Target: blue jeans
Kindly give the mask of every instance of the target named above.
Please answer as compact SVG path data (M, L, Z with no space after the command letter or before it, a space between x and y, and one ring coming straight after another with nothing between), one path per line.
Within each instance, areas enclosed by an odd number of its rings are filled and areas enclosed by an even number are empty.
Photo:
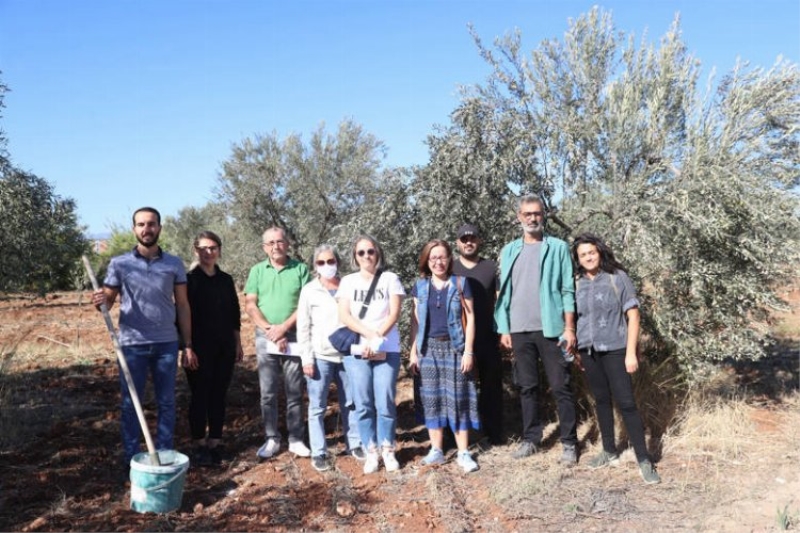
M139 399L143 401L148 370L152 375L156 402L158 410L155 446L160 450L173 449L173 439L176 416L175 388L177 371L178 341L126 346L121 347ZM121 431L126 465L133 456L141 451L140 444L142 432L124 374L120 368L121 400Z
M313 457L325 455L327 451L324 422L330 383L335 381L337 389L342 432L346 439L348 451L361 446L356 416L356 411L351 392L348 375L343 364L315 358L314 362L315 368L313 377L306 377L309 402L308 417L309 436L311 453Z
M368 361L356 356L348 356L344 358L344 365L349 376L356 409L356 416L361 441L369 451L377 450L378 442L381 446L394 448L396 428L396 407L395 403L396 387L400 364L400 354L389 352L384 361Z
M267 337L258 329L256 335L256 346L260 391L260 404L266 439L272 438L281 441L278 425L278 396L282 374L286 396L286 422L289 443L303 441L305 430L302 411L303 395L303 374L300 357L267 353Z

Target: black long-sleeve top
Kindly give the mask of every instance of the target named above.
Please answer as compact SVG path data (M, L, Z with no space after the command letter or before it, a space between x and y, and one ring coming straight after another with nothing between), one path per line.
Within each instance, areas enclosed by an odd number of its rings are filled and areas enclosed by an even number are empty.
M210 277L198 266L187 274L187 290L191 309L192 339L195 351L202 351L202 347L209 344L216 345L228 345L235 350L235 341L234 332L241 329L241 312L238 297L233 279L230 275L215 267L217 273Z

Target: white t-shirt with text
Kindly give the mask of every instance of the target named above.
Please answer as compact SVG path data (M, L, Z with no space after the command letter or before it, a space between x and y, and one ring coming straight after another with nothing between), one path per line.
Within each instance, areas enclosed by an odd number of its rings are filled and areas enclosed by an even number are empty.
M391 272L383 272L380 277L366 313L362 321L370 327L377 329L384 321L390 312L390 296L397 295L404 297L406 293L398 276ZM363 302L371 285L372 279L367 280L357 271L342 278L337 294L337 299L346 298L350 303L350 312L353 317L358 318L361 311ZM400 352L400 337L396 323L386 335L386 340L381 347L381 351L392 352Z

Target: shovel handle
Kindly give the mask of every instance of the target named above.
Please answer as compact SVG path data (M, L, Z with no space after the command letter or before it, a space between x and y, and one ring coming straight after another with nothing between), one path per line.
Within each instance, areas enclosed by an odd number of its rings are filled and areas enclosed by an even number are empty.
M107 305L103 302L100 308L104 318L107 329L109 333L121 368L145 439L148 451L152 465L160 466L160 460L152 440L135 386L124 355L120 347L119 343ZM92 267L86 255L82 255L82 260L95 292L101 289Z

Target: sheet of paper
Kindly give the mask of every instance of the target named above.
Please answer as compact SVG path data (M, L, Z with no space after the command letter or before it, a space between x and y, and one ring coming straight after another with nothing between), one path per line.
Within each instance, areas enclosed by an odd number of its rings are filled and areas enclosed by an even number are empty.
M286 352L281 352L276 344L271 341L267 340L267 349L268 353L272 354L276 354L283 353L287 355L300 357L300 348L299 343L293 342L288 343Z

